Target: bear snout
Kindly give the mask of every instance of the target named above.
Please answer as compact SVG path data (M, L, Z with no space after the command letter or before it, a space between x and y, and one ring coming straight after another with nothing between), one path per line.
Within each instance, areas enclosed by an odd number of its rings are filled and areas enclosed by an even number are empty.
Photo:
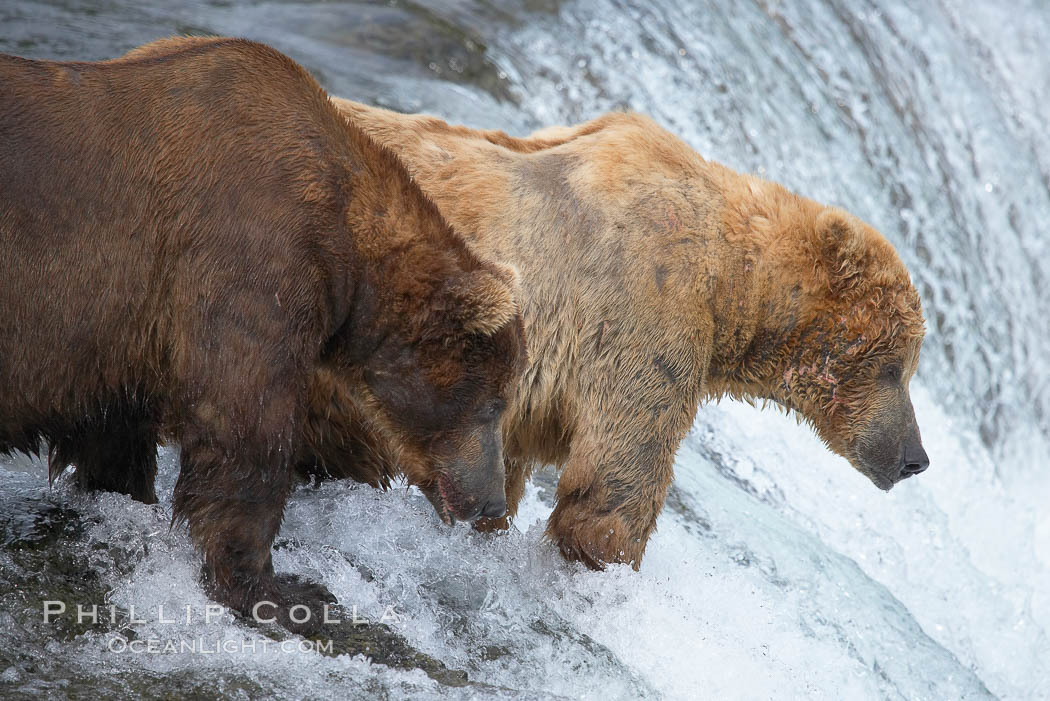
M481 491L462 483L456 476L454 471L441 471L433 485L421 489L443 522L451 526L458 521L474 521L480 518L498 518L506 514L507 506L502 477Z
M500 518L506 513L507 507L505 496L500 498L486 502L480 511L480 516L487 518Z
M467 480L467 484L459 480L446 478L439 481L439 490L446 506L456 519L464 521L473 521L481 517L496 518L503 516L506 511L506 501L502 473L498 479Z
M503 516L507 511L505 496L499 496L487 500L483 499L478 500L474 500L467 505L462 506L453 514L457 520L472 522L482 518L498 518Z
M502 516L506 513L506 502L504 498L500 498L480 503L461 514L457 514L458 520L469 521L474 521L480 518L498 518Z
M929 459L921 443L915 437L905 444L901 462L900 475L900 479L904 479L911 476L920 474L928 468L929 464Z

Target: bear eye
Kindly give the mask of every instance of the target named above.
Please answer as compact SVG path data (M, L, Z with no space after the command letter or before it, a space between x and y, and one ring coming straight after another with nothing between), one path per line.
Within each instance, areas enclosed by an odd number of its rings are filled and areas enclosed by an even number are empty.
M881 371L879 377L880 380L887 383L895 383L899 382L902 376L902 369L900 363L891 363L884 366Z

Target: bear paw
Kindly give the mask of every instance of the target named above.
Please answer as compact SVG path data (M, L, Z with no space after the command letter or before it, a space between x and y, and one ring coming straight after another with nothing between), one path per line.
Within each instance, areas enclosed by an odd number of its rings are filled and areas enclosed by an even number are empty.
M580 561L592 569L601 570L609 563L626 563L638 570L646 541L615 512L599 513L583 504L570 502L558 504L548 521L547 535L558 547L564 557L571 561Z
M328 605L336 603L336 599L323 585L299 576L287 573L266 576L246 595L238 596L236 591L229 592L226 597L215 591L209 592L219 601L225 603L255 624L276 624L293 633L305 636L314 635L320 631L325 621Z

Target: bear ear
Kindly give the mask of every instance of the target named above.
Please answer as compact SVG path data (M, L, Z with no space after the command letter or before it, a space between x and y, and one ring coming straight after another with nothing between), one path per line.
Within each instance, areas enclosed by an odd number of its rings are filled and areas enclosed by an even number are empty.
M849 289L860 276L864 253L864 245L863 234L856 222L850 215L838 209L828 208L817 217L816 224L817 243L821 260L826 271L832 291L841 292Z
M457 311L455 315L462 325L463 331L473 334L492 335L501 329L519 313L520 278L516 270L511 266L497 264L486 270L478 270L459 277L449 284L449 293L453 297Z

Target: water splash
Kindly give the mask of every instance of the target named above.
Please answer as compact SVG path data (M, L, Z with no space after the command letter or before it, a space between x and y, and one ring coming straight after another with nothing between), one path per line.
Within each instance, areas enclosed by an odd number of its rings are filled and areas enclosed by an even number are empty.
M495 538L442 527L413 490L384 494L338 482L294 494L275 556L277 568L312 575L372 619L392 605L402 617L396 627L410 643L486 687L445 687L424 674L308 652L199 655L114 655L108 648L114 631L87 631L71 639L18 622L28 603L5 598L0 615L0 689L93 690L103 695L181 690L272 697L506 698L565 697L1050 698L1050 538L1048 452L1050 316L1045 314L1048 267L1050 57L1043 49L1050 19L1039 3L898 2L718 3L539 2L343 3L109 3L95 10L19 0L0 9L0 49L23 54L84 59L109 57L157 36L183 31L246 35L272 43L304 63L333 93L410 110L432 110L454 121L515 131L584 119L623 106L649 113L708 157L773 179L816 199L842 205L879 227L896 244L922 292L930 329L913 398L933 467L884 496L789 419L728 402L703 408L677 459L676 482L640 573L617 567L598 575L564 563L540 535L549 506L549 475L531 485L517 530ZM61 536L114 605L146 612L147 622L130 627L138 637L258 640L259 632L230 621L200 622L207 601L195 582L198 562L183 532L166 531L176 461L166 453L155 508L111 495L46 494L46 472L25 462L0 474L3 504L53 502L78 513L81 526ZM37 562L0 549L0 576L31 582ZM193 609L194 625L163 624L148 614L163 605ZM36 517L3 521L36 530Z

